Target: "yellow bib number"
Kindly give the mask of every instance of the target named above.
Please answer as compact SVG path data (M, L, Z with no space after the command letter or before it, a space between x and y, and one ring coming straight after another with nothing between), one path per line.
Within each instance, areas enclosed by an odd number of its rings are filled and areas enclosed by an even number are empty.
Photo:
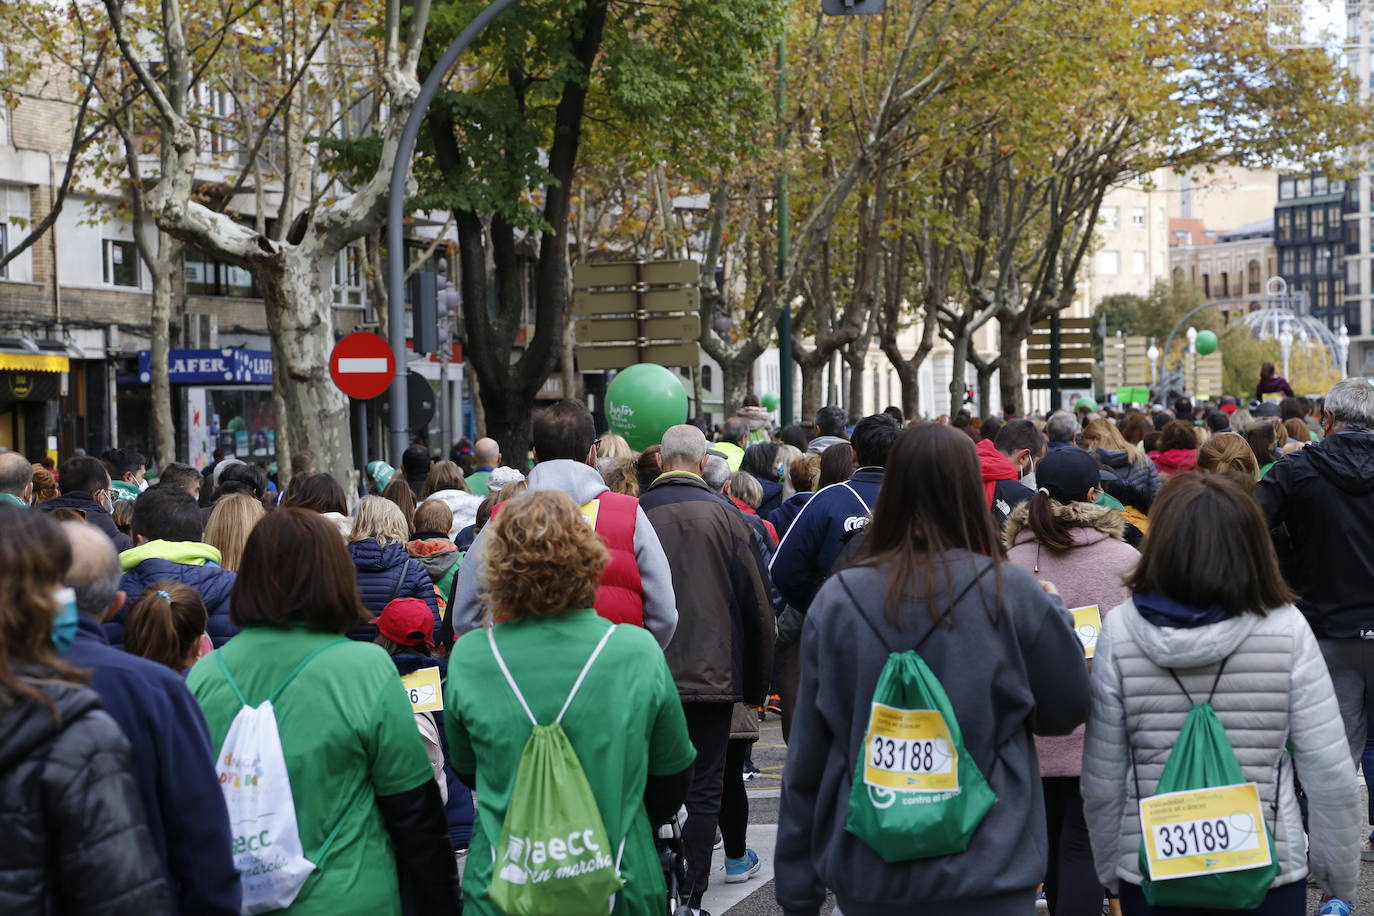
M905 792L946 792L958 790L957 758L946 722L938 711L900 709L875 702L872 707L865 745L866 751L864 782L870 786Z
M1086 658L1094 658L1098 639L1102 626L1102 620L1098 604L1071 609L1069 612L1072 616L1075 630L1083 647Z
M1151 880L1159 881L1262 867L1271 864L1271 851L1264 833L1264 824L1257 784L1244 784L1161 794L1140 801L1141 822Z
M428 712L439 711L444 708L439 671L438 667L427 667L402 677L401 681L414 712Z

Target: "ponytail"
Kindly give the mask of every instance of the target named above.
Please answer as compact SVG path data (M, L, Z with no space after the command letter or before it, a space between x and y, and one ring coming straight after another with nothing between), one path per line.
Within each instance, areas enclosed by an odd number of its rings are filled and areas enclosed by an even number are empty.
M193 588L171 581L164 581L155 584L144 592L125 615L125 649L131 653L158 663L179 672L184 670L186 659L207 628L208 614L200 596Z
M1031 497L1028 515L1028 527L1039 544L1055 552L1062 552L1070 549L1075 545L1071 532L1074 525L1066 519L1060 517L1055 511L1056 503L1045 489L1040 488Z

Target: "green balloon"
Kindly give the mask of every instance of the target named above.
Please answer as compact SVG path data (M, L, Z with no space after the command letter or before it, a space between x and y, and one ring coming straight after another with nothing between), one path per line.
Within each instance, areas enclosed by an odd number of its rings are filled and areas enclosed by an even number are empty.
M673 372L657 364L636 364L618 373L609 386L605 398L606 414L611 431L624 437L633 450L640 451L661 442L663 434L669 427L687 422L688 396L680 380Z
M780 396L774 392L767 392L761 398L761 405L767 410L772 411L777 409L780 404Z
M1217 335L1211 330L1204 330L1198 333L1196 340L1196 350L1201 355L1209 355L1214 352L1218 347L1219 343Z

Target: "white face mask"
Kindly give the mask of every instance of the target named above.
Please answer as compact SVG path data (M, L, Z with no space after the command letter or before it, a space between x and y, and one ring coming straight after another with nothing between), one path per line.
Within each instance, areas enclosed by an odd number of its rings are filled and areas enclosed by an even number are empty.
M1035 465L1035 461L1033 457L1028 456L1027 465L1021 469L1021 479L1034 475Z

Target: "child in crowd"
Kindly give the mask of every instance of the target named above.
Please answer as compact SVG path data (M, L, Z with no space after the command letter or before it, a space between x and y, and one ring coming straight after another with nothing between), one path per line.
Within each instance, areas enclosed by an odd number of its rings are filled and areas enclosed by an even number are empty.
M199 593L185 584L168 580L157 582L146 590L126 613L124 648L131 653L156 662L184 675L207 650L205 636L208 619L208 612Z

